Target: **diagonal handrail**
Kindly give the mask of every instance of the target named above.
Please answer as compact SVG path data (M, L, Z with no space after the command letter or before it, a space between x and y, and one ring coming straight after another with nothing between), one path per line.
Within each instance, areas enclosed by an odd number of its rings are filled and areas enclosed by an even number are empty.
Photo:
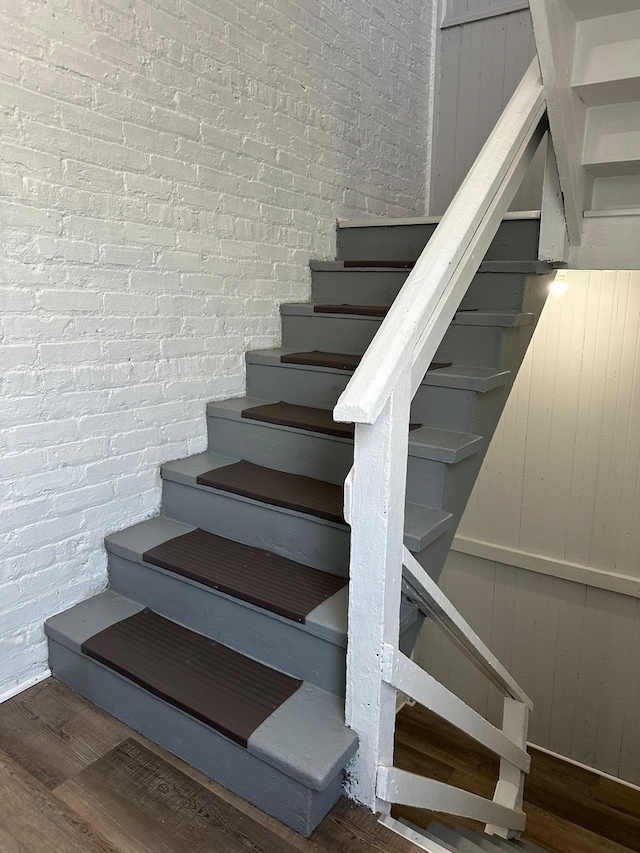
M522 827L521 800L526 763L526 736L530 699L427 580L402 546L410 403L496 233L546 131L546 106L538 64L534 60L449 208L425 248L334 409L335 421L355 422L354 463L345 485L345 517L351 526L351 542L345 719L359 736L359 748L349 770L348 791L353 798L377 811L388 812L392 801L424 801L424 797L443 800L451 814L473 814L488 822L488 830L506 837ZM493 801L460 795L456 801L447 786L436 789L432 783L393 768L393 740L397 689L438 706L448 719L501 756L500 776ZM399 616L404 566L410 593L422 609L435 612L456 642L505 695L503 730L488 726L447 691L434 688L433 681L399 653Z
M431 318L443 313L437 310L443 300L448 303L447 290L457 283L456 271L471 247L479 265L483 255L473 245L479 228L491 211L492 205L519 154L525 149L545 114L546 105L537 57L531 64L467 176L408 277L334 409L333 417L338 422L374 423L399 380L413 365L422 338ZM460 299L451 314L433 327L434 332L446 330ZM511 158L505 158L505 151L511 152ZM500 220L511 200L500 214Z

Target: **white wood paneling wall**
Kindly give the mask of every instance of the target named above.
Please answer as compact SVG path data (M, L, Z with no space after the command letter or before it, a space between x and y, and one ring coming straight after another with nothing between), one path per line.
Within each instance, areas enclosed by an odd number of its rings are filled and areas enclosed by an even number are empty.
M443 576L442 587L486 643L534 700L530 741L640 785L640 679L636 668L640 655L640 291L640 272L567 272L567 293L550 297L458 531L465 541L499 546L501 561L452 551ZM475 708L498 722L501 699L428 624L421 640L419 659L426 669ZM562 578L577 577L574 566L583 566L585 580L593 568L595 586ZM537 555L546 567L523 570L522 554ZM608 585L629 594L602 589Z
M449 204L535 54L531 17L528 9L487 18L481 17L487 10L505 6L502 2L456 0L456 5L447 7L450 19L452 8L456 14L475 13L479 19L441 30L439 41L439 77L437 82L435 139L431 180L430 214L442 214ZM512 205L512 209L539 209L545 152L539 152Z
M535 708L530 718L529 741L640 786L640 681L637 663L640 658L640 600L630 597L527 571L451 551L440 585L481 637L532 698ZM503 705L499 694L437 630L429 621L423 630L416 659L432 675L497 726Z
M640 272L566 272L567 289L563 296L550 295L541 321L521 369L458 532L463 537L501 545L511 549L638 579L637 595L640 595Z

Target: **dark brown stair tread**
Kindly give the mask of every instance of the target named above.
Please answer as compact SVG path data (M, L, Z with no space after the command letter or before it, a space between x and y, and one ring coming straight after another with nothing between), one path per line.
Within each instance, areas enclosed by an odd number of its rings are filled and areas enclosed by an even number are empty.
M226 539L196 528L196 530L173 538L145 552L143 560L292 620L303 623L307 615L324 601L346 585L347 579L314 569L271 552Z
M312 478L271 469L242 460L236 463L214 469L197 477L197 483L203 485L245 496L259 501L307 513L335 522L344 523L343 510L343 491L341 486Z
M285 363L315 366L354 371L360 363L362 356L360 355L315 351L289 353L281 356L280 363ZM446 368L451 366L451 362L432 362L428 369L430 371Z
M280 705L296 692L302 682L274 670L216 642L193 632L146 609L114 624L82 643L82 652L104 664L152 693L193 716L245 747L250 736Z
M404 261L400 260L344 260L343 264L345 268L353 267L357 267L402 268L413 268L416 262L413 260L408 260Z
M333 420L332 411L318 408L301 406L282 402L251 407L242 411L242 418L258 420L263 422L287 426L344 438L354 438L354 425L347 423L338 423ZM412 424L408 427L412 430L417 429L421 424Z
M314 304L314 313L344 314L377 317L385 317L389 310L389 306L383 305L364 305L342 304Z

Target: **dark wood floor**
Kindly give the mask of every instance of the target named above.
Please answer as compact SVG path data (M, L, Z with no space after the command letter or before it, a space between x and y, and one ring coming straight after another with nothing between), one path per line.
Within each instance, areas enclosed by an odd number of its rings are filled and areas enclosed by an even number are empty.
M384 853L412 853L416 848L379 825L373 814L342 800L308 840L300 837L80 698L50 678L0 706L0 852L5 853L106 853L278 853ZM528 837L555 853L621 853L640 850L640 793L536 752L527 789ZM421 709L407 708L399 714L397 764L490 796L495 763L476 746ZM402 813L425 826L434 815L406 809Z

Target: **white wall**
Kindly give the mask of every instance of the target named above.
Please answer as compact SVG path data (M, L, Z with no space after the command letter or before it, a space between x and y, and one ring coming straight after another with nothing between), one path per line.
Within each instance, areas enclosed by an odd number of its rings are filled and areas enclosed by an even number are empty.
M437 86L434 149L431 173L430 211L434 214L443 214L536 53L530 11L520 2L492 0L439 0L443 5L442 27L438 39ZM513 210L540 209L544 153L539 151L511 206Z
M42 620L101 588L107 580L103 536L158 511L159 464L205 448L205 401L243 393L243 351L279 343L278 303L308 298L308 259L333 256L334 216L424 214L430 10L424 0L386 0L379 2L319 0L152 0L51 0L47 4L5 0L0 5L0 172L1 432L3 507L0 536L0 698L28 683L47 668Z
M567 272L567 292L562 296L550 296L459 529L458 536L443 575L444 588L496 654L530 692L536 706L531 725L531 741L640 785L640 681L637 670L640 646L640 272ZM497 714L495 697L428 627L422 638L421 659L428 669L438 673L479 710Z

